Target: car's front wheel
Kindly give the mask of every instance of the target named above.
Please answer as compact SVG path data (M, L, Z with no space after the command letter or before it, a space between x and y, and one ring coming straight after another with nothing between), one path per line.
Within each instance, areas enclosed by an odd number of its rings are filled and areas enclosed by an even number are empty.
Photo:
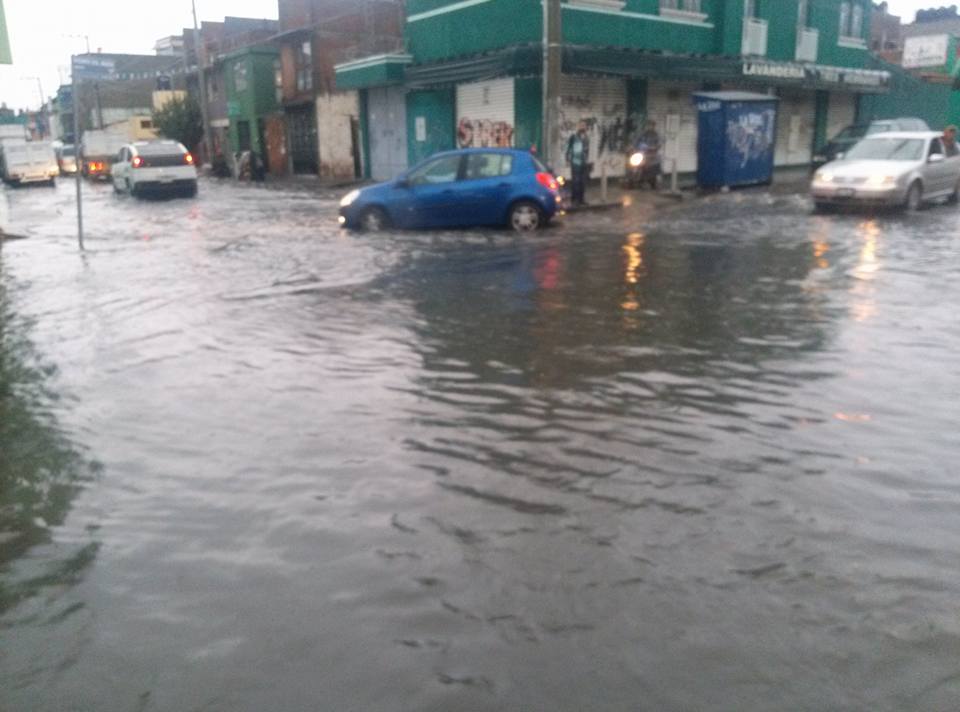
M921 208L923 200L923 192L922 187L919 181L915 181L910 187L907 193L904 206L907 212L916 212Z
M520 201L512 206L510 213L509 220L510 227L518 232L530 232L535 231L542 227L546 223L542 210L534 203L530 201Z
M389 219L384 210L378 207L370 207L363 211L358 221L359 227L366 232L380 232L389 228Z
M948 198L947 201L948 204L953 205L960 203L960 180L958 180L954 187L953 191Z

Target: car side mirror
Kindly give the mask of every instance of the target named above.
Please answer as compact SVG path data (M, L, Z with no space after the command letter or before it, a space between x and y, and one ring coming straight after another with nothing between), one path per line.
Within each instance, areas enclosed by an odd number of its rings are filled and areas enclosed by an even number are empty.
M834 160L843 160L845 157L845 152L836 152Z
M406 189L411 188L411 184L409 180L406 176L402 176L397 179L395 184L397 188Z
M929 156L928 162L932 164L937 163L942 163L945 159L944 155L940 153L936 153Z

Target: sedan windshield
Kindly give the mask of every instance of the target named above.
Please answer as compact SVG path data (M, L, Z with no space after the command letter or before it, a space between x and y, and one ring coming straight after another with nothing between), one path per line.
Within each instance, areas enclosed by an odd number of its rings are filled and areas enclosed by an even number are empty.
M902 161L916 161L922 159L925 141L921 139L891 138L873 138L861 141L851 148L844 158L848 160L879 160Z

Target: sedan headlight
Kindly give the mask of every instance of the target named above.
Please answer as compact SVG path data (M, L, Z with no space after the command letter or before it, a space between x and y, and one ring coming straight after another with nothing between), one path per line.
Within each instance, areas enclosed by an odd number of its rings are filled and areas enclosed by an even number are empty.
M353 190L343 197L340 203L340 207L347 207L353 203L360 195L360 190Z
M872 175L867 180L867 184L875 187L892 185L896 183L896 179L894 176Z
M818 171L815 175L815 180L818 182L829 183L833 181L834 176L831 172L827 171Z

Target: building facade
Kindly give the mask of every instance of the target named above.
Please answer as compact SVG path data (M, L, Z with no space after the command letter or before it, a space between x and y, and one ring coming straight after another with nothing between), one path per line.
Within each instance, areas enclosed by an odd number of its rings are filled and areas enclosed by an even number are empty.
M402 31L404 20L402 0L279 0L280 34L274 41L280 52L280 81L286 138L290 151L290 168L294 173L315 174L330 182L354 180L364 174L360 117L362 109L359 93L350 87L336 87L334 66L339 62L363 55L395 51L402 47Z
M231 151L235 154L250 150L255 151L265 159L266 166L277 165L285 160L285 146L269 146L267 140L267 124L269 119L279 112L280 104L275 78L280 56L273 46L258 46L240 50L224 59L224 76L227 111L229 118L229 143ZM279 152L280 156L270 155Z
M697 120L691 94L699 90L740 89L776 94L779 99L776 164L782 166L809 164L815 147L855 119L860 94L886 92L889 73L871 68L868 42L872 2L859 0L568 0L562 4L563 70L559 144L542 146L542 61L543 5L525 0L407 0L404 51L361 58L336 66L337 86L359 91L367 175L383 180L437 150L471 146L512 146L538 149L560 168L567 138L583 120L592 134L597 170L615 176L623 171L623 153L645 121L654 120L665 141L664 157L682 173L697 170Z

